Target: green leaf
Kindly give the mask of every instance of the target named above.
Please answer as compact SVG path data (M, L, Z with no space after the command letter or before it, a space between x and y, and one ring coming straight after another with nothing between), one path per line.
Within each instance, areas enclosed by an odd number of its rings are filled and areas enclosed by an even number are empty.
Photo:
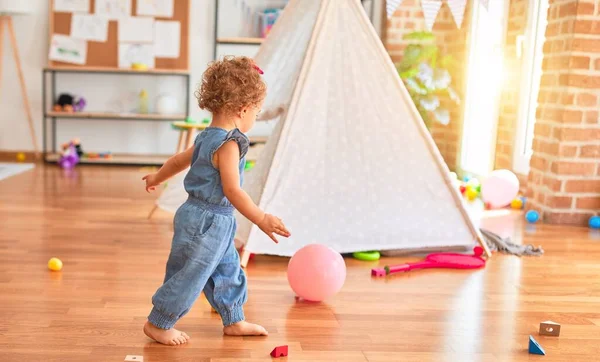
M411 78L415 77L418 73L419 72L418 68L409 68L411 69L404 70L399 72L400 77L403 79Z
M408 40L414 40L424 42L430 42L435 40L435 36L433 33L426 31L418 31L414 32L408 33L403 36L403 39Z

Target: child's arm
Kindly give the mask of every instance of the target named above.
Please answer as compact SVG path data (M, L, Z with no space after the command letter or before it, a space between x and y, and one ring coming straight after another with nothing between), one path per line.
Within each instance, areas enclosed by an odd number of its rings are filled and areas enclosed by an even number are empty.
M230 141L221 146L214 156L213 162L219 170L223 187L223 191L226 197L239 212L256 225L276 243L278 242L273 234L277 234L288 238L290 234L280 219L272 215L264 213L252 200L249 196L240 186L239 171L240 153L238 143Z
M147 192L155 190L156 186L161 184L175 175L181 172L190 166L194 150L193 146L186 150L171 157L165 162L158 172L146 175L142 179L146 181L146 190Z

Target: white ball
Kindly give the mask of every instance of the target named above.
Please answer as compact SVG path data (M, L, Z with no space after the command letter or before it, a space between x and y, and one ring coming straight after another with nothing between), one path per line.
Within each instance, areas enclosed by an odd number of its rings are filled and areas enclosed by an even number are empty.
M156 106L156 112L160 114L173 114L177 113L177 99L174 97L170 95L162 95L157 99Z
M499 208L504 207L510 204L512 200L516 197L519 191L519 180L513 172L505 169L492 171L490 174L481 184L481 195L484 202L490 204L492 208Z

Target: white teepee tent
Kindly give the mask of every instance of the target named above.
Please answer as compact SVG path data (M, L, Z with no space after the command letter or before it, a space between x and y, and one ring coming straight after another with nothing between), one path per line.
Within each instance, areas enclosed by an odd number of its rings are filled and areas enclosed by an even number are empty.
M342 253L368 250L431 249L473 245L482 241L481 235L468 217L462 199L452 184L448 170L386 51L367 17L358 0L291 0L254 59L263 70L268 87L268 95L263 108L268 110L283 105L285 109L256 164L246 177L245 189L256 203L264 210L282 218L293 236L276 244L243 217L239 217L238 238L246 243L242 264L246 264L249 253L290 256L301 247L314 242L325 244Z

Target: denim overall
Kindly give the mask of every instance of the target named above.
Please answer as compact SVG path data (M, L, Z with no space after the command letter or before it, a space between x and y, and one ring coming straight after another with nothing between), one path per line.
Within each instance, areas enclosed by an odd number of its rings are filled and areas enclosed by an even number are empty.
M199 134L195 140L193 157L190 169L184 180L185 189L189 195L188 199L177 211L174 218L174 234L163 285L157 291L152 299L153 307L148 319L154 325L163 329L170 329L182 317L187 313L203 290L211 305L220 315L225 326L244 320L243 305L247 299L246 277L240 266L239 257L234 245L234 238L236 231L236 223L233 212L234 208L224 195L219 171L214 167L212 162L214 153L225 143L231 141L237 142L240 150L239 174L242 183L246 155L249 145L249 139L237 129L228 132L222 128L209 127Z

